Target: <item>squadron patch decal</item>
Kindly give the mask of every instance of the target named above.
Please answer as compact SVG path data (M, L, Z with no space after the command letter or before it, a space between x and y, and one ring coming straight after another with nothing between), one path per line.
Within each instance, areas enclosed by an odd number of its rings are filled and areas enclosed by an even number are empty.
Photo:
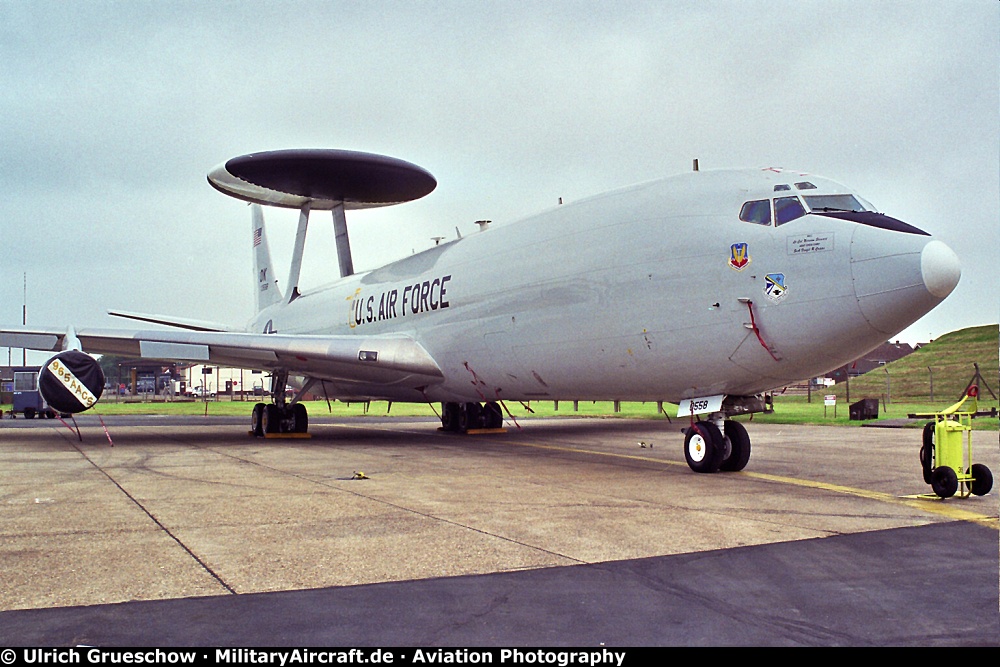
M731 256L729 260L729 266L737 271L742 271L751 261L749 254L748 243L743 242L741 243L735 243L731 245Z
M785 275L782 273L770 273L765 276L764 283L765 282L763 290L766 297L775 303L779 301L787 294L788 287L785 282Z

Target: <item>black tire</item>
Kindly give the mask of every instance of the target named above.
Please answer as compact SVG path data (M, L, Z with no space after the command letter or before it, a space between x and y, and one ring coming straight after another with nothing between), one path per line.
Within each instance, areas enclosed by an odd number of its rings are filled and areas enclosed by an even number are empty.
M934 438L935 422L928 422L923 429L922 445L919 454L919 458L922 468L924 481L927 485L931 483L932 470L934 454Z
M684 446L684 452L687 463L692 470L699 473L713 473L718 471L725 453L725 446L722 434L712 422L698 422L687 430Z
M47 410L44 414L47 419L54 419L56 418L56 414L55 412L51 410Z
M293 430L296 433L308 433L308 414L306 406L300 403L295 403L292 407L292 413L294 425Z
M482 428L483 424L483 409L481 404L473 402L469 402L460 406L459 417L459 430L463 432L470 430Z
M272 404L265 404L262 420L262 427L264 434L269 434L282 433L281 424L280 411L276 405Z
M993 481L993 477L989 468L982 464L973 464L970 469L969 473L973 479L970 486L971 493L978 496L986 495L992 489Z
M503 427L503 416L501 406L496 402L487 402L484 407L484 427L488 429L497 429Z
M948 498L953 496L958 490L958 481L956 472L948 466L940 466L934 469L931 478L931 485L935 494L942 498Z
M455 432L459 430L459 404L455 402L442 403L442 429L447 432Z
M729 472L734 472L744 470L750 458L751 448L750 438L745 428L740 422L733 420L725 420L724 425L725 436L730 442L730 455L722 461L719 470Z
M28 419L34 419L36 412L34 408L25 408L24 413L25 418Z
M265 403L258 403L254 405L251 417L251 431L255 437L261 437L264 435L263 424L263 415L265 408Z

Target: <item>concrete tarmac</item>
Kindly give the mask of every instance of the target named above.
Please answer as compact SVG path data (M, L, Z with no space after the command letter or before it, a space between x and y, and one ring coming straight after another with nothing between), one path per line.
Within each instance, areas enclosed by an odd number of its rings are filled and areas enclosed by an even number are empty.
M746 424L754 445L750 464L742 473L698 475L685 465L678 420L570 419L528 420L502 434L460 436L439 432L434 421L402 418L329 419L313 415L310 440L250 439L243 419L187 417L104 418L107 434L95 416L79 416L83 441L57 420L0 420L0 646L352 646L1000 645L998 490L982 497L927 499L918 459L920 430ZM997 432L974 432L974 458L1000 475Z

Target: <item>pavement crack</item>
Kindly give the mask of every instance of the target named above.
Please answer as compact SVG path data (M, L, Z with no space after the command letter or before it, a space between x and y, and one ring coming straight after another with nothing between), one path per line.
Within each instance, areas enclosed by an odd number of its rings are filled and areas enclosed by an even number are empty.
M161 530L192 558L202 568L226 590L231 594L236 595L237 591L233 588L203 560L196 554L176 535L166 526L135 497L131 494L110 474L92 459L75 443L70 442L74 449L91 465L109 480L113 484L134 504Z

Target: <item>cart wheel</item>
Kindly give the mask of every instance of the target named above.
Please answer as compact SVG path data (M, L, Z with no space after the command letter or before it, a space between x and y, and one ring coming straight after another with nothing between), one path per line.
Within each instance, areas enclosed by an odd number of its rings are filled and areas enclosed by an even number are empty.
M923 477L926 484L930 484L932 470L934 451L934 436L935 422L928 422L923 429L923 436L922 445L919 454L919 459L922 466Z
M957 474L953 469L948 466L940 466L934 469L931 478L931 485L935 494L942 498L948 498L953 496L958 489L958 483Z
M982 464L973 464L968 472L973 479L970 488L972 494L979 496L986 495L991 490L993 483L993 479L992 474L988 467Z

